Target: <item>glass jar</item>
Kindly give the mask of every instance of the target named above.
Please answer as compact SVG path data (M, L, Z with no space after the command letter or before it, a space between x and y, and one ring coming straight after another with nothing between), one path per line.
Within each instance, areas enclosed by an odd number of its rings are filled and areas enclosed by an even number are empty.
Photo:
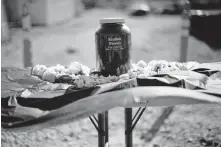
M127 73L131 66L131 34L129 29L125 24L125 20L121 18L103 18L105 19L100 19L100 22L101 26L97 31L95 35L96 39L96 50L97 70L101 72L101 74L105 76L112 75L120 75L126 73Z

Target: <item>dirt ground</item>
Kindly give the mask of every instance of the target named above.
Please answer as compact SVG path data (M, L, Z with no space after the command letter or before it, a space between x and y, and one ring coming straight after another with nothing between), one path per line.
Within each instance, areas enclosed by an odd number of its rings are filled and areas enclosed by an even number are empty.
M31 42L33 64L43 64L50 65L61 64L66 65L72 61L78 61L91 67L95 67L95 47L94 34L99 26L99 17L121 16L126 19L126 23L132 31L132 46L133 52L132 57L134 62L141 60L149 61L154 59L158 60L162 59L170 61L179 60L181 25L181 18L178 16L165 16L153 15L136 18L129 17L126 13L114 10L101 10L95 9L86 12L80 17L65 23L65 24L48 27L49 28L39 27L33 28L30 32L25 34L19 29L12 29L12 43L3 45L1 50L2 58L2 66L10 66L23 67L23 47L22 43L24 37L29 38ZM161 147L195 147L207 145L209 146L212 140L217 143L221 143L221 105L195 105L193 106L176 106L173 113L171 114L152 141L148 141L149 136L148 131L154 122L162 112L164 108L148 108L143 115L136 127L133 134L134 138L133 142L135 147L150 147L159 145ZM4 147L53 147L82 147L97 146L97 133L94 127L88 118L79 121L33 132L22 132L18 133L1 131L2 139L1 145ZM188 59L200 62L212 62L221 61L221 50L213 51L205 44L190 36L189 42ZM124 108L116 108L109 111L110 123L109 122L110 134L109 139L111 147L124 146Z

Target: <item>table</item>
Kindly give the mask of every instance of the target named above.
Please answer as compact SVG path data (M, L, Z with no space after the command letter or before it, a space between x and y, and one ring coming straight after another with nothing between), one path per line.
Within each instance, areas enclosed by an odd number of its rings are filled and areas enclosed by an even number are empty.
M30 71L26 69L10 68L2 68L2 104L3 108L2 115L2 126L5 131L14 131L35 130L75 121L82 118L89 117L95 127L98 131L98 146L103 147L108 145L108 110L117 107L125 107L125 143L126 147L132 147L133 143L132 136L132 132L147 106L170 106L184 104L213 103L217 103L221 104L221 63L208 63L199 66L191 71L186 71L158 76L154 76L148 79L133 79L121 82L111 83L96 87L76 91L71 88L59 90L51 91L38 92L31 95L26 98L20 96L30 85L42 84L42 81L37 80L30 76ZM19 111L20 115L25 112L22 120L12 122L10 118L20 117L15 114ZM132 107L139 107L138 111L135 114L132 118ZM15 113L13 115L6 115L11 109L12 105ZM93 115L98 113L98 119ZM10 108L6 107L10 103ZM214 81L209 79L216 79Z

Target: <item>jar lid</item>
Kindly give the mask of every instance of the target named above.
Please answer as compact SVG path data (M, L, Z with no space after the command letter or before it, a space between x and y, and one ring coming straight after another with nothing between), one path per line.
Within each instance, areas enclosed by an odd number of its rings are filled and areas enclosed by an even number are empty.
M101 18L100 20L100 24L113 23L125 23L125 19L121 18Z

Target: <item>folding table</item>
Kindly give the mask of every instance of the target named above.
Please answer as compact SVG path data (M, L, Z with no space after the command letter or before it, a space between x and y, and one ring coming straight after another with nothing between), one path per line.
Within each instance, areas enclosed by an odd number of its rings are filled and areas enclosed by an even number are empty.
M200 88L200 85L196 85L189 80L178 79L174 84L173 80L170 81L170 76L166 74L156 78L154 82L164 85L162 86L157 86L151 85L151 81L145 82L146 79L133 79L126 81L112 83L90 89L85 89L79 93L75 92L69 92L73 89L54 91L38 92L27 98L11 97L7 99L2 97L2 103L3 109L2 114L2 126L4 130L13 131L36 130L70 122L76 121L81 118L89 117L92 122L98 131L98 146L103 147L108 145L108 110L118 107L125 107L125 141L126 147L132 147L133 143L132 138L132 133L135 126L143 113L148 106L154 107L155 106L171 106L183 104L214 103L221 104L221 80L217 80L214 84L210 82L206 89L204 88ZM209 75L219 77L221 73L221 63L209 63L207 64L200 64L198 68L194 72L182 71L185 73L190 74L190 79L194 77L198 79L200 84L200 80L207 80ZM12 75L7 75L8 70L3 68L2 71L2 96L13 93L15 91L7 91L11 89L16 90L14 83L10 86L10 82L20 82L24 81L23 77L20 77L15 74L16 70L12 68ZM16 110L19 106L20 110L24 109L26 113L28 113L33 117L30 119L14 122L8 122L9 118L18 118L21 113L17 116L16 112L11 116L3 112L7 112L7 106L5 110L4 107L9 102L14 105ZM139 107L138 111L135 114L132 118L132 107ZM140 83L141 86L135 85L140 82L149 83L149 86L145 86ZM181 86L185 84L186 89L175 87L173 86ZM32 79L32 77L24 74L24 78ZM170 82L165 84L165 80L160 80L160 78L165 79ZM36 100L33 102L31 101L40 96L41 99ZM49 111L44 108L46 106L51 107ZM94 114L98 114L98 118L95 118ZM195 88L199 90L188 90L189 89ZM18 69L21 74L23 69ZM62 106L56 106L62 102ZM31 111L37 109L35 107L40 108L36 111ZM76 98L75 102L70 100ZM14 81L12 76L16 76ZM83 97L79 97L82 93ZM33 85L34 81L31 82Z

